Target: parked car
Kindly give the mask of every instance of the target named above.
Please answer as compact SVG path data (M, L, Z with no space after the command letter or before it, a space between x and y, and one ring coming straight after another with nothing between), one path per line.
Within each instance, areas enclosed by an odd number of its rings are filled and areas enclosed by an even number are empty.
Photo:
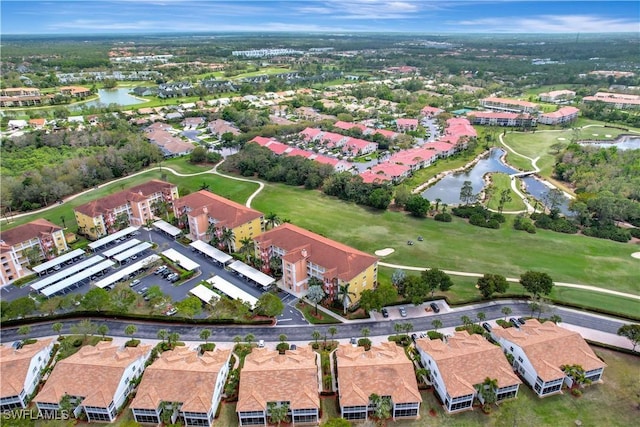
M386 308L382 308L381 312L383 317L386 318L390 317L389 316L388 310Z
M142 282L138 279L136 279L132 281L129 286L132 287L133 287L141 283Z
M176 273L172 273L165 277L168 281L172 281L175 277L179 277L180 276Z
M291 344L290 346L290 350L297 350L297 345L295 344Z
M174 283L178 281L179 279L180 281L180 276L177 274L175 274L170 280L171 283Z
M491 325L486 322L482 323L482 327L488 332L491 332L492 329Z
M167 278L170 275L175 273L171 270L167 268L168 269L163 270L160 274L163 278Z
M350 342L353 347L357 347L357 339L355 337L351 337Z
M177 313L177 309L173 307L172 308L166 311L165 314L165 315L170 316L172 316L176 314Z
M440 309L437 303L433 302L429 304L431 305L430 306L433 311L433 312L438 313L440 312Z
M411 334L411 338L414 343L415 343L415 342L418 337L416 333L412 333L414 334Z
M400 312L401 317L407 317L407 313L405 308L404 307L400 307L399 310L399 314Z
M263 348L265 347L265 343L264 340L259 340L258 343L258 348Z
M520 326L520 324L516 318L510 318L509 321L514 327L519 328Z
M519 324L524 325L526 322L526 320L522 317L521 317L517 319Z
M136 292L140 295L143 295L144 294L148 291L148 287L144 287L140 289Z
M168 268L164 265L163 265L159 267L154 271L154 275L157 275L161 273Z
M423 241L424 240L422 236L418 236L417 239L419 241Z

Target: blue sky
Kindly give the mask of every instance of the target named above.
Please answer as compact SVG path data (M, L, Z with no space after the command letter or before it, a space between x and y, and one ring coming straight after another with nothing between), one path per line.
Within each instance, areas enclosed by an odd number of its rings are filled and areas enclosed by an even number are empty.
M103 34L169 32L238 32L242 31L329 32L418 32L431 34L452 33L561 33L640 32L640 1L566 1L462 0L458 1L414 0L305 0L275 1L214 0L204 1L178 0L131 0L121 1L89 0L63 1L1 0L1 34Z

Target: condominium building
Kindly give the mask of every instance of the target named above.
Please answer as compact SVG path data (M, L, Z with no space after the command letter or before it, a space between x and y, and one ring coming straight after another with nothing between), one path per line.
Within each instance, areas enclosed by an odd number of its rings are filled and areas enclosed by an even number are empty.
M377 283L377 268L378 258L291 224L285 223L255 238L257 255L263 260L264 268L268 270L271 259L275 257L281 259L282 265L282 286L286 289L297 293L308 290L308 281L312 276L318 279L323 283L325 292L331 296L336 296L341 286L349 289L351 305L358 301L362 292L366 289L373 289Z
M560 108L554 112L540 114L538 118L538 123L545 124L554 125L572 122L577 119L580 109L573 107L567 106Z
M336 352L339 404L342 417L348 420L365 420L374 408L371 399L373 394L391 399L393 419L416 419L419 415L419 410L422 399L418 389L416 377L412 361L407 358L403 348L392 342L384 342L377 346L373 346L367 351L362 347L354 347L349 344L340 345Z
M579 333L561 327L552 322L541 323L534 318L517 328L494 328L491 332L492 337L501 346L505 353L513 356L513 367L525 380L540 397L560 392L563 384L572 385L574 380L563 371L563 367L574 365L579 365L584 369L586 378L593 382L600 381L606 364L600 360Z
M601 102L612 106L618 109L636 109L640 108L640 95L623 94L603 92L599 92L592 96L587 96L583 97L583 102L590 103Z
M44 369L49 362L54 343L53 339L41 339L34 343L17 348L4 345L0 346L0 380L0 410L4 411L19 408L26 408L29 396L34 392L40 381Z
M262 213L205 190L201 190L178 199L174 202L174 212L182 226L188 226L189 237L194 240L202 240L209 241L215 238L221 246L227 247L230 242L232 252L242 248L244 239L254 239L262 233L264 217ZM225 231L230 240L226 242ZM232 230L230 237L227 230Z
M152 180L147 182L76 207L74 213L80 232L95 240L105 235L113 233L119 229L130 225L135 226L140 226L155 218L155 212L160 204L164 204L167 210L171 211L173 202L178 198L178 189L176 185L158 180Z
M511 99L492 97L481 99L480 103L483 107L491 110L504 111L520 113L534 113L538 111L539 105L531 102Z
M39 262L40 260L53 258L69 249L65 237L63 228L44 219L38 219L28 223L0 232L0 250L2 265L0 269L1 284L6 284L24 275L24 267L30 264Z
M84 413L89 422L114 422L119 408L124 404L128 396L135 389L136 380L142 373L145 363L151 352L151 345L142 345L122 348L107 342L101 342L94 346L84 346L76 353L57 362L44 386L34 399L39 411L56 414L65 404L61 405L64 398L76 410Z
M288 350L281 354L277 351L264 348L254 349L246 358L241 372L238 399L236 407L240 426L257 425L266 426L270 413L270 408L274 405L279 406L287 404L288 408L288 415L293 425L310 424L315 425L319 424L320 400L319 396L320 388L318 365L319 355L309 347L301 347L295 350Z
M576 95L575 91L567 90L557 90L555 91L545 92L538 95L540 102L546 102L557 103L567 101L573 99Z
M537 120L536 118L528 114L505 112L473 112L466 115L473 125L503 126L512 127L532 127L536 126Z
M222 350L206 351L200 356L197 351L184 347L179 347L174 350L163 352L156 361L146 368L134 399L130 405L135 420L140 423L149 424L159 424L165 419L188 426L211 426L215 416L229 371L230 350Z
M454 412L471 409L475 398L483 399L483 394L478 392L486 378L496 381L496 387L494 391L498 401L515 397L521 382L513 370L500 348L490 343L480 335L469 335L466 331L457 332L446 340L423 338L416 340L416 346L423 366L430 371L431 379L435 392L443 403L445 408L449 412Z

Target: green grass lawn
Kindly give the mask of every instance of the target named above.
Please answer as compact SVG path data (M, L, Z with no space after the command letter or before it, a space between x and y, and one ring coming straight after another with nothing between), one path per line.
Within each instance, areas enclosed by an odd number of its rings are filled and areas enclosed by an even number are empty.
M160 173L156 168L143 174L122 181L101 185L98 189L92 190L82 196L39 214L34 214L14 219L8 226L3 222L3 228L10 228L40 218L44 218L59 225L64 225L61 217L65 217L64 223L68 229L75 232L77 227L73 213L73 208L90 201L145 182L151 179L165 179L169 182L177 184L181 195L186 190L193 192L197 191L204 185L208 185L210 191L240 203L244 203L250 195L258 188L257 184L229 179L218 175L208 174L191 177L178 177L169 172Z
M557 281L585 284L623 291L639 293L637 278L640 274L640 263L629 255L637 250L633 245L575 235L569 235L543 230L534 235L514 230L511 217L497 230L474 227L457 218L450 223L442 223L427 219L417 219L400 212L372 210L326 196L318 192L278 185L268 184L252 205L262 212L275 212L282 218L288 218L295 224L370 253L385 247L395 248L395 252L384 258L385 262L481 273L499 273L509 277L517 277L528 269L547 272ZM416 240L416 235L423 235L424 241L411 246L406 245L407 240Z
M491 173L492 185L492 190L491 195L485 205L487 208L496 210L498 209L502 191L508 190L512 200L505 203L503 209L505 211L518 211L526 209L526 207L520 197L512 190L510 177L504 173Z
M179 173L187 174L198 173L208 171L212 169L214 165L210 164L194 164L190 162L188 157L187 156L183 157L178 157L166 160L162 162L162 166L170 167Z

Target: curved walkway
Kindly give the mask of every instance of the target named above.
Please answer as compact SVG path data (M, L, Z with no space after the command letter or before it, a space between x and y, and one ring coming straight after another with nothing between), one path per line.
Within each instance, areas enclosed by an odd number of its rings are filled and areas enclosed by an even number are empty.
M191 177L200 175L213 174L229 179L254 183L258 184L259 188L247 199L246 206L250 208L252 200L261 192L265 185L259 181L235 177L223 174L217 171L217 167L224 162L224 159L211 169L205 171L187 174L178 172L170 167L164 166L158 166L150 168L122 177L83 191L78 193L73 194L63 198L63 202L68 202L93 191L97 188L105 187L130 178L158 170L166 170L176 176L183 177ZM10 219L13 219L44 212L59 206L59 204L55 203L37 210L12 215ZM7 221L7 217L1 217L0 222Z
M600 288L593 286L576 284L561 282L553 282L557 286L578 289L608 294L633 299L640 300L640 295L638 295ZM427 267L418 267L380 262L379 260L378 265L380 266L415 271L424 271L430 269ZM467 272L445 270L441 270L450 275L469 277L482 277L484 274ZM507 281L515 283L519 282L519 278L506 278Z

